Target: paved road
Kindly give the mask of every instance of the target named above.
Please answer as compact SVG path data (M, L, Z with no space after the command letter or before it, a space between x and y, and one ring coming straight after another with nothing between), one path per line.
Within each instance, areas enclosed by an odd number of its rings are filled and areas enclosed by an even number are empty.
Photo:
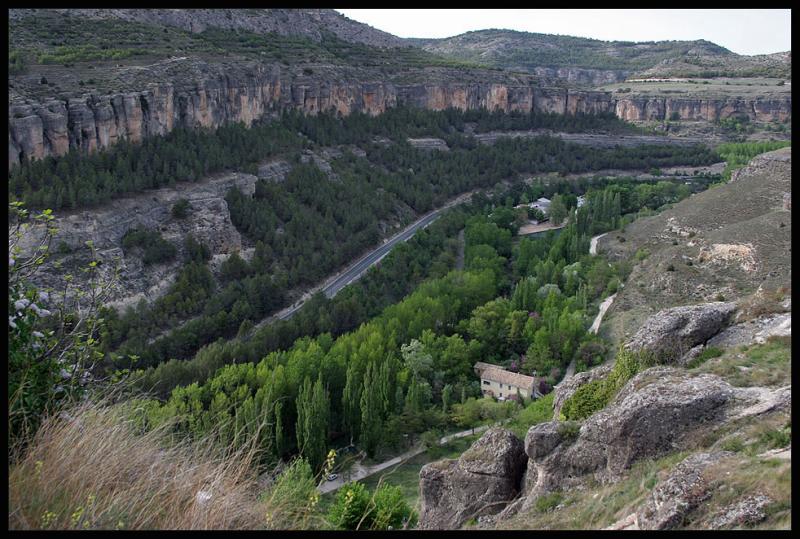
M332 481L323 481L317 487L320 493L325 493L337 490L348 482L359 480L401 463L409 459L426 451L425 447L421 445L387 461L372 466L364 467L359 463L355 463L348 475L347 480L341 475L336 479ZM482 432L495 425L484 425L482 426L448 435L440 438L439 445L443 445L457 438L461 438Z
M439 208L428 213L401 231L384 243L362 257L337 276L311 292L322 291L328 298L332 298L343 288L357 279L365 273L367 269L378 262L390 252L397 244L408 240L419 230L426 227L436 220L441 214L445 210L469 200L473 192L469 192L461 195ZM290 318L311 297L311 293L306 293L300 301L274 315L277 319L284 320Z
M566 226L566 222L559 226L554 225L548 221L546 223L537 225L527 224L521 227L518 232L518 236L535 235L544 233L550 230L558 230L563 228Z

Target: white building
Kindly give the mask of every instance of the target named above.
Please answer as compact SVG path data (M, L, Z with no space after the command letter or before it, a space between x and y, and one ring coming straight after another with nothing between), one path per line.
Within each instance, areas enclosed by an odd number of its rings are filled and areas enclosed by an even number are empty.
M534 202L529 204L529 208L537 209L541 211L546 215L548 215L551 202L548 198L541 197Z
M474 366L474 370L481 377L481 393L485 396L490 396L502 400L522 398L537 398L541 396L535 387L537 380L533 377L508 371L499 366L481 362L477 362Z

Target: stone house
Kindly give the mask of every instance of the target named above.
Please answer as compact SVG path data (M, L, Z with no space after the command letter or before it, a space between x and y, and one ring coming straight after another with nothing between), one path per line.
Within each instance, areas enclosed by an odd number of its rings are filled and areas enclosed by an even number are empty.
M535 386L537 381L534 377L508 371L499 366L481 362L477 362L474 366L474 370L481 380L481 395L494 397L499 400L516 399L519 397L528 398L537 398L541 396Z

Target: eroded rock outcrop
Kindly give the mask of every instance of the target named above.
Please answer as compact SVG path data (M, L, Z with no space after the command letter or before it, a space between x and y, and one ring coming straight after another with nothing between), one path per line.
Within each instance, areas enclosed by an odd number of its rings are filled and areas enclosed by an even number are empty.
M787 313L771 314L730 326L713 337L708 342L708 346L729 347L755 343L760 344L765 342L770 337L791 337L791 312Z
M525 468L526 458L523 442L510 431L500 428L491 428L456 460L450 459L427 464L420 470L420 492L421 506L418 528L423 529L455 529L471 518L498 513L519 494L520 484Z
M555 421L533 426L526 437L526 453L530 459L526 484L530 486L529 500L551 490L567 488L580 482L582 476L592 473L600 481L615 480L637 460L660 456L688 444L687 440L699 429L724 419L726 408L733 405L736 390L720 378L712 375L689 376L684 370L666 367L653 367L637 375L626 384L611 404L584 421L576 437L567 436L561 422Z
M119 264L119 274L109 300L111 306L122 307L136 303L141 299L150 300L164 294L180 265L186 236L190 234L197 240L208 247L212 255L229 254L243 249L242 237L231 221L225 195L230 188L236 187L246 195L252 196L257 178L249 174L229 173L196 183L182 182L174 188L164 188L116 199L112 206L106 209L62 213L53 224L58 229L53 238L54 258L62 262L62 269L46 263L36 275L36 284L46 287L63 288L63 274L87 263L89 254L85 244L90 241L103 263L98 268L102 282L110 280L114 272L114 265ZM121 248L122 238L132 227L158 231L164 239L176 247L179 254L172 262L144 266L140 258L126 254ZM37 246L44 231L35 227L21 239L20 245L25 253ZM182 199L188 200L190 207L187 218L179 219L171 215L173 204ZM80 284L86 275L76 269L75 274L76 284Z
M636 513L636 521L639 529L658 530L675 528L681 525L688 514L696 508L699 504L710 496L709 487L709 482L703 473L709 466L728 456L733 454L729 452L721 451L712 453L699 453L689 456L672 470L668 477L655 486L653 491L643 505Z
M731 183L753 176L765 174L770 174L791 164L791 149L786 150L769 152L755 156L743 167L733 171L730 180ZM788 194L790 199L790 192L786 192L783 197Z
M712 529L726 529L746 525L751 525L763 521L767 516L766 509L773 501L770 497L763 494L755 494L744 498L724 508L715 515L712 519L709 527Z
M526 437L525 449L529 459L524 485L525 500L517 507L527 511L538 496L554 490L564 490L581 485L589 474L601 482L617 481L631 465L642 459L659 457L674 451L690 449L696 446L701 435L726 422L787 409L791 404L791 388L735 388L719 377L707 374L693 376L683 369L659 366L645 370L632 378L606 408L589 417L578 430L566 422L553 421L532 426Z
M736 304L732 302L713 302L703 304L675 307L662 310L647 319L632 338L625 344L628 349L634 351L643 350L654 354L663 361L680 359L695 346L704 343L717 334L727 325L736 309Z

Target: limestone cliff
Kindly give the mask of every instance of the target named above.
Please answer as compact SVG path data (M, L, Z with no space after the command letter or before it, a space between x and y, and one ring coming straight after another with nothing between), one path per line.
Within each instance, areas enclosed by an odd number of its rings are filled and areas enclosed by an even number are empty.
M659 120L670 119L675 112L681 120L690 120L714 122L725 118L746 116L752 121L770 122L775 121L782 122L791 118L791 98L776 99L772 98L683 98L645 97L618 98L615 103L615 112L618 117L628 121Z
M89 152L109 146L123 138L136 142L147 136L166 134L176 127L216 127L228 122L243 122L247 125L270 113L285 109L297 109L309 114L333 109L344 115L357 111L375 115L395 106L404 105L436 110L452 107L462 109L486 108L490 110L552 112L564 114L613 112L625 120L662 120L677 111L681 119L714 121L721 118L744 114L754 121L782 121L791 117L791 99L727 99L617 98L606 92L538 87L533 79L497 82L457 82L441 77L429 83L421 82L406 84L384 81L298 76L277 66L263 66L219 72L194 81L150 83L143 90L106 95L88 94L78 97L37 102L31 99L11 99L9 107L9 167L25 159L61 155L73 148Z

